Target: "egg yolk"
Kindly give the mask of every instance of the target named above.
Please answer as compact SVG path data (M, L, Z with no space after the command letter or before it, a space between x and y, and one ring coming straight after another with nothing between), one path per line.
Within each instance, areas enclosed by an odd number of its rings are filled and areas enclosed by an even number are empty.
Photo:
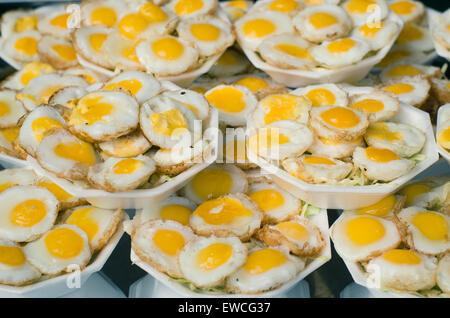
M245 264L244 263L244 268L247 273L254 275L262 274L272 269L280 266L285 263L288 259L283 253L278 251L274 249L269 249L261 249L254 252L249 255Z
M190 30L193 36L199 40L202 41L214 41L218 39L220 35L220 29L217 27L211 24L205 23L197 23L191 25Z
M201 94L205 94L207 90L206 88L202 87L194 87L190 88L190 89L196 92Z
M278 44L274 46L274 48L282 52L291 56L293 56L300 59L311 59L311 55L309 53L307 49L300 47L296 45L288 44Z
M227 244L221 243L216 243L208 246L199 251L197 255L197 264L199 268L205 271L213 270L221 266L227 262L233 254L233 250L231 246Z
M422 31L418 28L410 24L406 24L408 25L405 25L400 34L397 40L397 44L402 44L422 39L423 35Z
M38 20L36 16L25 16L16 20L15 25L15 31L18 32L22 32L26 31L35 30L37 29L37 26Z
M177 59L182 55L184 51L184 45L177 40L173 38L163 38L152 43L152 50L159 58L171 61Z
M400 194L407 197L406 198L405 205L410 206L408 205L412 205L416 197L431 190L431 187L427 185L416 183L418 184L413 184L406 187L400 191Z
M290 12L297 9L298 5L296 1L294 0L275 0L270 3L269 8L271 10L278 11L286 13L286 12Z
M276 225L276 228L280 230L285 236L296 241L303 241L308 239L309 235L309 233L307 229L302 225L298 223L294 222L281 222Z
M446 31L450 33L450 24L448 24L445 29L446 29Z
M388 149L371 147L367 147L365 150L366 156L371 160L380 163L386 163L395 160L400 160L401 158L394 152Z
M71 46L67 45L63 45L57 44L59 45L55 45L51 48L63 59L69 61L73 61L77 58L75 50Z
M44 187L54 194L59 201L64 201L74 197L68 193L63 189L56 184L55 183L47 182L38 182L37 186Z
M450 141L450 126L440 131L437 136L437 140L440 145L444 148L449 149L449 145L448 144Z
M351 128L357 126L360 122L359 118L351 109L344 107L336 107L327 110L321 113L321 117L326 123L330 125L338 128L345 129Z
M4 102L0 101L0 117L4 116L10 113L10 109L8 104Z
M161 135L172 136L177 136L185 132L188 128L186 119L182 113L177 109L173 109L160 113L156 113L152 114L150 118L152 127L155 132Z
M116 157L131 157L139 155L141 152L141 148L136 145L137 141L131 140L127 138L122 138L124 139L116 139L114 144L113 147L112 155Z
M221 169L207 169L202 171L195 176L192 181L192 186L196 194L201 198L205 200L213 199L225 194L229 193L231 189L233 184L233 180L229 173Z
M95 164L96 158L94 154L93 149L91 145L85 142L68 142L64 143L61 143L55 146L54 153L59 157L70 160L82 163L89 166Z
M31 80L34 78L44 74L53 72L55 70L54 69L51 65L43 63L36 61L34 61L24 66L22 70L22 74L20 78L20 81L22 85L26 86L29 82Z
M15 183L10 182L6 182L2 184L0 184L0 193L13 186L18 185Z
M78 73L80 74L76 74L83 77L89 84L93 84L97 82L97 79L96 81L95 77L90 74L86 73ZM69 101L68 103L70 103Z
M384 109L384 105L382 101L374 99L363 99L351 105L350 107L354 109L357 109L365 111L365 112L374 113L381 111Z
M351 39L349 38L345 38L343 39L337 40L331 43L327 46L328 51L332 53L344 53L348 51L355 46L355 42Z
M396 198L395 195L391 194L379 201L371 205L358 209L358 214L367 214L380 217L386 216L393 209L396 202Z
M241 202L237 199L225 197L221 197L216 199L210 200L203 203L194 211L194 215L196 215L204 220L207 224L214 225L222 225L231 224L238 219L245 218L253 216L253 214L250 210L243 206Z
M396 2L389 5L389 6L394 13L401 15L407 15L413 13L416 9L416 4L413 3L408 1L398 1Z
M364 14L375 10L375 5L377 5L377 2L372 0L352 0L347 3L347 4L346 8L351 12L357 14Z
M136 79L131 79L127 80L123 80L118 82L108 84L104 89L104 90L108 91L112 91L121 88L129 91L132 95L136 95L139 92L143 85L142 85L141 81L140 81Z
M317 5L322 4L324 0L307 0L304 2L308 5Z
M11 223L16 226L25 227L31 227L37 224L43 220L47 213L47 209L45 203L40 200L32 199L21 202L11 210L9 217Z
M76 232L71 229L67 228L60 228L50 231L44 238L45 245L49 253L53 256L64 259L69 259L74 257L80 254L84 246L84 242L82 237Z
M171 220L176 221L184 225L189 225L189 222L190 216L192 212L188 207L181 205L175 204L171 204L173 205L167 205L162 208L160 212L160 217L164 220Z
M218 60L217 63L218 65L227 66L233 65L238 63L239 61L238 57L231 51L225 51Z
M431 240L448 240L449 238L448 234L449 228L448 230L448 225L445 218L437 213L426 212L422 212L414 216L412 222L417 229L427 238Z
M35 139L39 142L41 142L44 137L45 133L49 130L54 128L58 128L62 127L62 123L52 118L46 117L41 117L34 120L31 125L32 130L34 134Z
M183 16L188 15L200 10L204 7L204 4L202 0L180 0L175 4L174 9L175 13L179 16Z
M148 27L148 23L146 19L142 16L136 13L131 13L124 16L119 22L118 26L120 34L128 38L135 38L141 33Z
M333 161L325 157L313 156L307 156L303 158L303 161L308 164L314 164L335 165L337 164Z
M3 264L10 266L19 266L25 263L26 259L24 254L20 248L21 247L9 246L0 246L0 263Z
M22 37L17 40L14 44L15 49L16 49L19 53L27 55L35 55L37 52L37 41L35 38L31 37Z
M265 112L264 120L265 124L269 124L276 121L285 120L295 120L299 116L298 101L299 97L294 95L286 94L280 95L272 95L264 99L262 103L263 108Z
M242 111L246 108L246 103L244 99L244 93L237 89L233 87L225 87L220 89L216 89L212 91L205 96L209 103L214 107L222 111L233 113L238 113Z
M235 84L244 86L250 89L254 93L260 90L267 88L269 85L266 81L260 78L256 77L245 77L235 82Z
M377 23L368 23L363 25L359 27L359 31L366 37L368 38L372 38L382 29L384 25L383 22L379 22Z
M404 83L396 83L398 84L394 84L384 87L383 89L387 91L391 92L397 95L409 93L413 91L414 90L414 86L410 84Z
M122 160L118 162L113 166L113 170L115 174L130 174L141 168L144 165L142 161L132 158L128 158Z
M12 127L14 128L10 128L2 129L1 132L3 136L7 141L11 143L18 137L20 132L20 128L18 127Z
M99 96L94 94L92 95L87 95L81 99L79 101L76 107L73 111L71 115L69 120L72 125L92 125L100 121L104 121L103 117L109 115L113 112L114 108L113 104L101 102L104 96Z
M173 256L177 255L185 245L185 240L182 234L178 232L173 230L163 229L158 229L153 236L153 241L160 250L164 253L168 255Z
M136 53L136 48L140 41L138 40L130 46L125 46L121 51L121 55L130 61L134 62L135 63L140 63Z
M391 131L388 127L386 123L381 123L376 122L371 124L370 125L366 132L366 137L373 138L380 140L385 140L390 142L394 142L398 141L403 140L403 136L401 132Z
M270 21L263 19L254 19L244 23L243 27L243 31L246 36L250 38L260 38L268 35L275 31L276 28L274 24Z
M99 227L97 223L91 218L92 212L94 210L93 206L88 208L81 208L74 211L69 217L66 221L67 224L75 225L81 228L87 235L90 243L92 240L99 231Z
M311 89L307 94L306 92L306 96L311 102L313 107L318 107L323 106L332 105L336 102L336 98L335 96L330 90L321 88Z
M414 76L423 74L422 71L412 66L404 65L398 65L400 66L395 66L390 69L387 73L387 75L392 76Z
M259 207L262 211L266 212L277 208L283 205L285 200L284 199L283 195L279 192L275 190L271 189L266 189L258 191L249 194L249 196Z
M102 25L108 27L113 27L115 24L117 20L117 15L114 9L107 7L100 7L93 10L91 16L91 24L94 25Z
M227 163L232 162L242 163L246 163L248 160L247 154L246 143L244 140L237 140L229 142L224 146L224 151Z
M389 65L399 61L410 56L411 54L410 52L402 50L395 50L397 51L393 51L389 52L377 66L380 67L385 67Z
M382 223L375 219L368 217L362 216L351 220L347 223L346 230L347 237L356 245L368 245L380 240L385 234L385 229Z
M254 135L249 138L249 147L255 151L259 152L262 150L278 146L284 144L288 143L291 139L283 134L279 133L279 129L275 128L261 128L258 133Z
M335 16L328 13L322 12L316 12L318 13L311 14L309 18L309 22L317 29L320 29L328 27L333 25L337 23L338 21L336 17Z
M248 5L246 1L240 0L234 0L227 3L227 7L231 7L239 9L246 11L248 7Z
M94 51L98 53L107 37L107 34L101 33L94 33L89 36L89 42Z
M54 26L62 29L66 29L68 28L67 25L68 19L70 15L71 14L62 14L58 16L57 16L50 21L50 24Z
M168 16L160 7L150 2L147 2L140 6L139 10L139 14L143 16L147 21L151 23L155 23L162 22L167 20Z
M416 265L420 263L421 261L420 257L415 253L413 251L407 250L397 249L393 249L383 253L382 257L386 260L393 263L403 265Z

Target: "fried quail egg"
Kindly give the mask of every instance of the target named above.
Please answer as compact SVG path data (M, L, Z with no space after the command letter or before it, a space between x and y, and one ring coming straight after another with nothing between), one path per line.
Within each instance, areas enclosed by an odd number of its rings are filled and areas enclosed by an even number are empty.
M245 173L242 170L235 166L230 164L213 164L208 167L197 174L194 177L182 190L183 195L194 202L200 204L208 200L215 199L221 196L231 193L246 193L248 188L248 184Z
M242 10L245 12L252 7L253 3L252 1L238 0L231 0L231 1L223 3L221 3L222 6L226 8L234 8Z
M227 276L239 269L245 263L247 255L247 247L236 237L217 237L213 235L209 237L197 237L188 242L183 248L179 254L179 262L183 277L198 287L209 287L221 285Z
M93 253L100 250L104 247L115 232L121 220L123 211L121 209L113 210L104 209L89 205L81 206L65 211L62 217L65 224L76 225L86 233L88 238L90 248Z
M57 199L51 192L44 188L30 185L20 185L11 187L0 193L0 201L2 208L0 215L0 237L11 241L20 242L32 241L51 228L55 222L59 207L59 203Z
M252 126L256 128L264 126L280 120L293 120L303 124L307 124L309 120L309 111L311 108L311 102L303 96L298 96L290 94L278 94L268 96L259 101L252 115Z
M66 9L65 5L58 5L60 6L55 6L47 13L42 17L40 17L37 26L38 31L45 35L49 35L55 37L64 38L69 39L71 30L69 27L71 26L71 22L75 21L75 19Z
M296 29L304 39L309 41L319 43L323 41L328 41L340 38L348 34L352 26L351 19L343 9L335 5L324 4L323 5L308 7L296 15L293 20L293 23ZM311 54L315 57L316 57L316 54Z
M178 260L180 253L187 243L194 239L195 235L189 227L182 225L177 222L170 220L153 220L144 223L137 227L135 231L131 234L132 240L132 249L140 259L150 264L158 270L172 277L179 278L183 277Z
M310 69L314 67L316 63L308 51L311 46L311 44L297 35L287 33L289 34L281 34L267 37L257 48L257 50L266 62L274 66L286 69Z
M390 51L386 55L376 66L377 67L382 68L386 67L395 63L420 63L426 60L427 56L423 52L419 51L411 51L398 47L394 45Z
M442 73L438 67L422 65L418 64L397 64L390 66L386 67L380 74L380 79L385 82L391 79L399 78L404 77L421 76L429 78L437 77L441 77Z
M9 188L14 186L21 185L31 185L35 184L36 180L36 175L33 171L28 169L17 168L15 169L7 169L0 171L0 193Z
M208 102L203 95L193 90L182 89L178 90L170 90L162 92L162 96L166 96L172 99L176 100L181 103L187 107L195 114L198 119L203 120L207 119L209 116L209 106Z
M136 71L131 70L123 72L116 76L108 80L103 86L103 90L107 91L120 90L124 90L130 92L134 96L135 96L139 104L154 96L158 94L161 89L161 83L152 76L144 72Z
M302 201L273 183L265 182L254 182L250 184L247 193L251 200L256 203L263 213L263 223L274 224L288 220L294 217L300 213L302 208Z
M247 58L240 52L232 48L228 48L220 57L212 67L209 71L208 74L214 77L221 78L230 76L242 73L249 69L251 65Z
M400 101L413 106L418 107L422 106L428 98L430 89L430 85L428 81L420 76L416 76L414 77L406 77L398 79L394 79L383 84L382 87L383 90L393 93Z
M37 186L45 188L55 195L58 200L60 204L60 210L65 210L86 203L85 199L73 196L67 192L62 188L58 185L54 183L50 180L45 178L40 178L36 183Z
M58 106L63 106L68 109L73 109L76 105L79 99L88 94L88 92L85 88L81 87L70 86L68 87L64 87L56 91L48 100L48 104L55 107L55 110ZM67 120L71 112L63 112L65 111L59 113Z
M64 74L69 75L73 75L80 76L84 79L90 84L94 84L100 82L105 82L107 78L106 75L96 72L91 69L86 68L79 66L75 66L77 67L72 67L68 69L64 70Z
M111 192L122 192L135 189L147 181L156 168L153 160L145 155L140 155L136 157L124 158L119 158L109 157L105 162L94 165L89 168L87 177L91 184L101 189Z
M312 102L312 107L331 106L342 106L347 105L348 101L347 94L341 87L335 84L329 83L331 84L324 84L312 85L297 89L290 93L295 95L304 96L308 98Z
M305 4L308 6L312 6L326 4L332 4L337 5L342 1L340 0L305 0Z
M213 13L216 9L218 4L218 0L172 0L165 6L170 10L176 14L179 17L183 19L199 16L206 15Z
M199 17L201 18L190 19L181 21L177 28L177 30L179 37L187 41L196 43L200 56L210 56L218 54L224 51L228 47L232 45L235 39L234 34L231 30L231 25L227 22L215 17Z
M159 76L165 76L182 74L191 69L196 65L199 56L199 52L196 46L192 46L189 42L183 39L168 35L163 36L155 36L138 44L136 48L136 54L139 60L149 73L156 74Z
M109 65L108 68L113 69L117 68L127 70L145 70L145 67L143 66L138 58L136 49L139 44L144 41L141 39L129 39L120 35L120 32L113 31L109 33L103 45L101 51L107 52L107 57Z
M39 42L37 48L40 61L47 63L51 65L57 69L64 69L78 65L78 62L75 50L70 42L63 39L56 38L51 36L43 36Z
M381 21L388 15L389 11L388 5L385 0L348 0L341 5L346 11L353 21L354 25L361 25L372 19L375 20L373 16L376 15L377 21Z
M397 215L397 217L401 227L406 235L403 239L409 247L421 253L429 255L436 255L446 253L450 250L450 243L449 239L450 229L450 218L446 215L438 212L426 210L422 208L413 206L401 210Z
M347 177L353 169L353 165L350 163L327 157L314 155L304 155L297 158L288 158L282 161L283 166L289 174L306 182L318 184L323 183L327 183L331 184L341 180Z
M96 65L107 68L113 68L113 61L109 61L108 57L113 56L114 49L110 48L106 49L106 41L111 32L111 29L99 26L93 26L91 27L85 27L79 28L74 31L72 36L74 49L75 49L77 54L87 61Z
M450 181L447 179L445 183L441 185L433 187L430 191L417 196L414 201L415 206L423 207L429 210L433 210L441 212L448 215L450 214Z
M379 90L375 90L369 93L361 94L357 94L350 96L350 100L349 107L354 109L358 109L363 111L367 113L370 122L374 122L386 120L390 119L396 115L398 111L400 105L398 99L394 98L389 94L383 91Z
M254 294L275 289L284 284L292 280L305 266L305 262L300 258L290 255L288 251L280 247L271 247L267 248L257 248L251 251L247 257L245 264L241 268L226 279L226 288L228 292L250 294Z
M416 252L411 250L399 249L393 249L385 252L381 255L369 261L365 268L369 276L376 275L380 284L379 288L406 291L415 291L429 289L433 287L436 283L436 279L435 275L436 269L436 259Z
M448 151L450 151L450 119L446 121L445 121L441 124L440 125L439 130L437 133L437 141L440 146Z
M369 123L366 113L362 110L339 106L324 106L317 108L313 108L310 113L311 117L310 125L314 131L318 136L338 142L354 140L361 136L365 133Z
M36 31L26 31L14 34L9 37L5 39L2 45L2 49L3 53L11 59L18 62L25 63L34 61L38 60L38 53L37 49L38 43L41 38L41 34Z
M260 100L268 95L277 94L287 93L289 90L284 86L274 81L269 77L262 75L242 75L237 77L237 79L232 84L244 86L248 88L254 93L258 100Z
M71 131L75 134L80 136L84 139L92 141L102 141L111 140L115 138L126 134L136 129L138 125L139 105L135 98L125 93L119 92L99 91L90 93L81 98L73 109L68 121Z
M370 215L374 216L388 219L392 220L395 214L401 210L405 202L405 197L398 195L390 194L377 202L373 204L354 210L347 210L346 212L350 213L354 213L360 215Z
M20 10L11 10L4 13L1 17L1 23L0 28L2 36L6 38L10 36L15 33L19 33L27 31L37 30L38 17L34 13L32 10Z
M238 8L230 7L225 7L227 6L223 7L222 8L228 19L231 23L233 23L244 16L246 12L245 11Z
M450 292L450 254L448 254L441 258L438 264L436 278L437 284L440 289L445 293L449 294Z
M421 151L425 144L426 140L426 136L420 129L408 124L389 122L376 122L370 124L364 137L365 140L368 145L374 147L390 149L402 157L410 157Z
M338 220L332 225L330 235L333 240L335 249L342 258L351 261L363 261L381 254L385 251L395 248L401 243L401 237L393 221L370 215L359 215L349 214L344 212Z
M293 16L303 9L305 5L303 1L295 0L263 0L255 3L251 8L251 12L260 11L272 11L279 12Z
M14 145L15 141L19 135L20 129L20 127L14 127L10 128L0 129L0 153L5 153L12 156L17 157L19 157L19 155L16 151Z
M289 16L280 12L265 11L263 12L257 12L249 14L235 22L235 29L241 46L254 51L261 44L263 40L270 36L285 33L294 33L294 27Z
M250 198L243 194L230 194L214 199L206 201L199 205L190 218L190 225L196 234L201 235L214 235L222 237L237 236L243 241L248 240L259 228L262 220L263 214L258 207Z
M96 163L100 160L94 148L91 144L79 139L66 130L64 129L56 129L49 132L41 141L36 152L36 157L40 165L45 169L50 171L60 177L78 180L84 180L87 175L88 168Z
M399 25L395 22L388 20L383 21L375 22L369 22L361 25L354 28L352 32L352 36L358 37L366 41L370 46L371 50L375 51L381 49L391 43L396 35L399 29Z
M102 1L83 1L81 5L81 17L83 25L92 26L99 26L111 28L116 26L120 16L128 9L126 2L110 0L104 0Z
M359 146L363 146L363 141L362 136L354 140L337 142L329 139L317 136L314 136L313 142L308 150L311 154L319 156L324 156L333 158L340 159L348 157L352 155L355 148Z
M437 44L441 46L445 49L450 49L450 26L449 28L450 22L450 16L448 13L449 12L447 9L446 14L444 13L443 19L439 20L433 27L431 31L432 32L432 36L434 40Z
M77 269L82 269L86 266L90 259L92 254L89 247L88 238L85 232L75 225L64 224L56 226L42 236L37 240L29 243L22 248L28 261L42 273L49 275L54 275L63 272L69 272L73 271L73 267L77 265Z
M370 180L378 180L388 182L404 175L411 171L415 166L415 161L400 157L398 154L386 148L366 147L368 148L357 147L353 154L353 161L355 166L361 169L362 173Z
M406 207L412 206L414 205L415 206L418 201L423 198L423 196L430 192L430 191L434 186L434 184L430 184L429 182L420 181L422 182L416 182L408 185L399 191L399 194L404 196L406 197L405 204Z
M419 23L425 15L425 7L422 3L418 1L408 0L394 0L389 3L390 9L405 23L410 22L415 23Z
M283 120L281 121L277 121L257 129L253 131L249 138L248 145L248 150L261 157L270 160L281 160L289 157L303 154L311 144L313 140L313 134L307 125L291 120Z
M403 28L398 37L395 43L397 47L412 51L430 51L434 49L432 38L427 28L422 27L418 25L412 24L406 24Z
M231 126L241 126L246 125L246 117L256 108L257 100L254 94L247 87L239 85L229 85L221 84L209 90L205 93L205 96L211 106L217 109L219 113L219 120L225 124Z
M363 40L353 37L348 38L343 38L336 40L330 42L326 41L310 50L311 55L314 56L314 59L328 67L332 68L335 67L340 67L353 64L363 59L366 54L370 51L369 45Z
M21 286L29 284L39 279L41 275L39 271L28 263L20 245L11 241L0 239L0 283L3 284L15 286Z
M0 89L0 128L11 128L17 126L20 118L26 114L26 110L23 105L21 101L16 100L16 92L12 90L6 89Z
M55 71L51 65L37 61L35 61L24 65L22 69L14 73L4 81L1 84L2 87L17 90L24 88L28 84L30 80L41 75L51 73Z
M136 131L130 134L122 136L113 140L99 143L98 147L109 156L122 158L138 156L138 155L143 154L151 148L151 144L138 129Z

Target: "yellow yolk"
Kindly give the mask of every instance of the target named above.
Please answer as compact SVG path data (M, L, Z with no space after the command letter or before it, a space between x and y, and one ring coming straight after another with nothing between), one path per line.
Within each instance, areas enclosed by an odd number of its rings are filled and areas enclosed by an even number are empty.
M0 101L0 117L6 115L10 113L10 109L8 104Z
M287 94L280 95L273 95L268 97L264 99L264 103L262 105L265 111L266 115L264 116L264 120L265 124L269 124L276 121L283 120L291 120L295 119L298 115L298 108L296 107L298 102L298 96Z
M386 73L390 76L413 76L423 74L422 71L412 66L404 65L400 65L398 66L393 67Z
M172 109L161 113L156 113L152 114L150 118L153 129L155 132L161 135L171 136L175 136L179 135L183 133L187 130L187 124L186 119L180 111L176 109Z
M364 14L375 10L374 5L377 5L376 1L370 0L352 0L347 3L346 9L347 8L351 13L360 14Z
M96 34L91 34L89 37L89 42L94 51L98 53L107 37L107 34L102 33L98 33Z
M12 209L12 210L9 216L10 221L13 225L23 227L31 227L37 224L43 220L47 213L47 209L45 203L40 200L32 199L21 202Z
M117 139L115 142L113 152L114 152L114 156L119 157L130 157L139 155L141 151L138 147L136 147L135 141L127 139Z
M248 5L246 1L240 0L232 0L234 1L230 1L227 5L228 7L232 7L246 11L248 7Z
M242 111L246 108L246 104L244 100L244 93L237 89L233 87L225 87L223 88L214 90L205 96L209 103L214 107L222 111L233 113L238 113Z
M353 219L347 223L346 230L347 237L356 245L368 245L373 243L379 240L384 237L385 233L385 229L382 223L375 219L363 216Z
M218 39L220 35L220 29L217 27L211 24L205 23L195 23L197 24L192 24L190 30L193 36L199 40L202 41L214 41Z
M19 53L27 55L35 55L37 52L37 41L35 38L31 37L22 37L17 40L14 44L15 49L16 49Z
M254 252L249 255L246 262L244 266L245 271L250 274L255 275L261 274L268 271L272 269L280 266L287 261L287 257L283 253L278 251L274 249L269 249L261 249Z
M218 60L217 63L217 64L225 66L229 66L232 65L237 64L239 60L237 56L231 51L225 51Z
M400 194L407 197L406 198L405 205L409 206L410 205L414 202L415 198L420 195L429 192L431 189L431 187L427 185L423 184L413 184L406 187L400 191Z
M91 15L91 24L94 25L102 25L108 27L113 27L115 24L117 20L117 15L114 9L107 7L100 7L93 10L93 11Z
M364 111L373 113L378 112L384 109L384 105L383 102L375 99L363 99L351 105L350 107L354 109L359 109Z
M267 129L263 128L258 133L254 135L249 138L249 146L254 150L260 150L269 148L288 143L290 140L288 136L281 134L277 128L271 128Z
M302 241L306 240L309 236L309 233L307 229L302 225L298 223L294 222L281 222L276 225L276 229L277 228L287 237L296 241Z
M256 19L245 22L243 26L243 30L244 34L250 38L260 38L268 35L275 31L276 27L275 26L271 21L263 19Z
M191 14L202 9L204 5L203 1L201 0L180 0L175 4L174 9L175 13L179 16L183 16Z
M103 89L107 91L112 91L116 89L121 88L130 91L131 95L136 95L140 90L142 88L142 84L139 80L135 79L131 79L127 80L123 80L119 82L109 84Z
M20 248L21 247L9 246L0 246L0 264L4 264L10 266L19 266L25 263L26 259L24 254Z
M367 147L365 150L366 156L371 160L380 163L386 163L395 160L400 160L401 158L394 152L388 149L371 147Z
M86 165L93 165L96 161L92 146L85 142L70 142L66 143L61 143L55 146L54 153L58 156L62 158L82 163Z
M79 73L78 75L83 77L89 84L93 84L97 82L97 81L94 76L90 75L92 74L84 73L85 74Z
M56 128L62 127L62 123L52 118L44 117L40 117L33 121L31 127L34 134L35 139L39 142L41 142L46 132L51 129Z
M98 224L91 218L91 212L95 209L92 207L87 208L81 208L74 211L69 217L66 221L67 224L75 225L81 228L87 235L90 243L92 240L98 232L99 228Z
M397 95L404 94L408 93L414 90L414 86L410 84L404 83L396 83L398 84L394 84L384 87L383 89L387 91L391 92Z
M203 203L194 211L194 215L196 215L203 219L207 224L216 225L223 225L230 224L239 219L253 216L253 214L250 210L243 206L241 202L237 199L225 197L221 197L216 199L210 200Z
M329 52L334 53L344 53L348 51L352 48L354 47L355 43L352 39L348 38L344 38L344 39L337 40L329 44L327 48Z
M54 194L59 201L64 201L74 197L68 193L63 189L56 184L55 183L47 182L38 182L37 186L44 187Z
M446 27L446 31L450 33L450 25L449 23Z
M323 12L318 12L313 14L309 16L309 21L316 29L320 29L328 27L337 23L338 22L337 18L333 15Z
M74 125L84 124L85 125L92 125L100 121L103 121L103 117L111 114L114 109L114 105L107 103L102 103L101 100L105 97L101 96L91 95L87 95L78 101L77 107L73 111L70 117L70 123Z
M208 169L202 171L195 176L192 181L192 185L195 193L201 198L205 200L213 199L225 194L229 193L231 189L233 184L233 180L229 173L221 169Z
M168 16L160 7L150 2L145 2L139 9L139 14L145 17L146 20L151 23L155 23L162 22L167 20Z
M83 238L76 232L68 228L59 228L51 231L45 236L44 241L47 249L50 254L55 257L65 259L69 259L79 255L82 250L83 250L84 244Z
M58 85L49 86L39 92L38 97L38 101L42 103L47 103L49 99L55 92L63 87L63 85L62 85L56 84Z
M275 0L274 2L273 0L269 6L269 9L272 10L283 12L285 13L290 12L297 9L298 5L296 1L294 0Z
M250 194L249 196L259 207L262 211L266 212L272 210L281 206L284 204L284 199L283 195L279 192L275 190L269 189L265 189L263 190L257 191Z
M366 135L368 137L377 139L392 142L403 140L403 136L401 132L394 132L390 130L389 129L386 123L378 122L374 123L372 123L367 130Z
M162 229L158 229L155 233L153 237L153 241L160 250L164 253L168 255L173 256L177 255L185 245L185 240L183 236L179 232L172 230Z
M113 170L115 174L130 174L141 168L144 165L142 161L131 158L127 158L122 160L118 162L113 166Z
M397 51L389 52L377 66L380 67L385 67L407 57L408 57L412 54L410 52L402 50L395 50Z
M118 25L119 31L122 35L128 38L134 38L141 34L148 26L148 23L146 19L142 16L136 13L131 13L125 16L120 20Z
M50 24L56 27L64 29L67 29L67 24L70 14L63 14L58 16L57 16L50 21Z
M14 128L10 128L2 129L1 132L3 136L7 141L11 143L18 137L20 132L20 128L18 127L12 127Z
M390 4L389 6L392 11L394 11L394 13L401 15L406 15L410 14L416 10L416 4L413 3L408 1L398 1L398 2Z
M25 86L34 78L44 74L54 72L54 68L50 65L36 61L28 64L23 67L22 72L20 79L21 84Z
M391 194L379 201L371 205L358 209L358 214L367 214L380 217L386 216L393 209L396 202L396 198L395 195Z
M409 24L408 24L406 25L405 25L400 34L397 40L397 44L402 44L413 41L420 40L423 36L423 35L422 31L413 25Z
M323 0L307 0L304 2L308 5L318 5L323 3Z
M414 226L418 228L421 233L427 238L431 240L449 240L448 231L448 225L444 217L437 213L423 212L414 216L413 221Z
M229 260L232 255L233 251L231 246L227 244L221 243L216 243L208 246L199 251L197 255L197 264L199 268L205 271L213 270L223 265Z
M151 47L156 56L162 59L169 60L169 61L177 59L183 54L184 50L183 44L182 44L177 40L173 38L164 38L153 42L152 47Z
M189 225L189 220L192 213L192 212L188 207L181 205L175 204L171 204L173 205L167 205L162 208L160 212L160 217L164 220L171 220L176 221L184 225Z
M248 88L253 92L255 92L259 90L267 88L269 85L267 82L260 78L256 77L245 77L235 82L235 84L244 86Z
M438 133L437 140L440 145L444 148L449 149L449 145L448 144L450 141L450 126L442 130Z
M227 159L226 163L230 161L228 160L233 160L233 162L244 163L248 161L246 146L246 142L243 140L234 140L236 141L228 142L224 147L224 152Z
M194 88L189 88L192 90L198 93L202 94L206 93L207 89L203 87L192 87Z
M397 249L393 249L383 253L382 257L386 260L396 264L407 265L415 265L420 263L421 261L420 257L416 255L413 251L407 250Z
M0 184L0 193L9 188L13 186L17 185L17 184L9 182L5 182L7 183Z
M344 107L337 107L326 110L320 114L321 118L328 124L338 128L345 129L351 128L357 126L360 122L359 118L351 109Z
M366 37L369 38L373 38L378 32L380 30L383 28L383 22L380 22L376 23L368 23L363 25L359 27L359 31Z
M73 61L77 59L76 53L72 46L65 45L61 45L57 44L59 45L55 45L51 48L63 59L69 61Z
M282 52L300 59L311 59L311 55L309 53L307 49L295 45L289 44L278 44L274 46L274 48Z
M135 63L140 63L136 53L136 48L140 41L136 41L133 45L125 47L124 47L121 51L122 56L131 61Z
M317 164L332 165L336 165L336 163L328 158L315 156L307 156L303 158L303 161L308 164Z
M37 26L38 20L36 16L25 16L16 20L15 25L15 31L18 32L22 32L26 31L35 30L37 29Z
M330 91L326 89L321 88L317 88L309 91L306 95L306 96L311 102L313 107L317 107L329 105L333 105L335 103L336 99L335 95Z

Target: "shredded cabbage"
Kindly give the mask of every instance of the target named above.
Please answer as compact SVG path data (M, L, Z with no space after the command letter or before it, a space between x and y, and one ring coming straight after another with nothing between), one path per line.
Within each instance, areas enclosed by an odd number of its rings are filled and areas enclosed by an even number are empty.
M194 285L189 281L183 278L169 278L170 281L176 282L182 285L190 290L195 292L198 293L226 293L225 286L221 285L212 287L205 288L201 288L197 287Z
M300 216L307 218L309 218L316 215L320 213L321 209L318 207L317 207L305 202L303 202L302 211L300 212Z

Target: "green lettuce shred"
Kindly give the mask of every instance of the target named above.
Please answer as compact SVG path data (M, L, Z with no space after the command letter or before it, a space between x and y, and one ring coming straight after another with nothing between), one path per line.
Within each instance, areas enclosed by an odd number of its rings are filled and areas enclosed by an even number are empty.
M304 202L303 205L301 213L300 211L300 216L307 218L310 218L320 213L321 209L308 203Z
M221 285L212 287L205 288L201 288L197 287L194 285L189 281L183 278L169 278L169 280L180 284L192 291L198 293L226 293L225 286Z
M414 155L408 158L411 160L417 161L416 162L416 164L425 160L428 157L425 154L419 153Z

